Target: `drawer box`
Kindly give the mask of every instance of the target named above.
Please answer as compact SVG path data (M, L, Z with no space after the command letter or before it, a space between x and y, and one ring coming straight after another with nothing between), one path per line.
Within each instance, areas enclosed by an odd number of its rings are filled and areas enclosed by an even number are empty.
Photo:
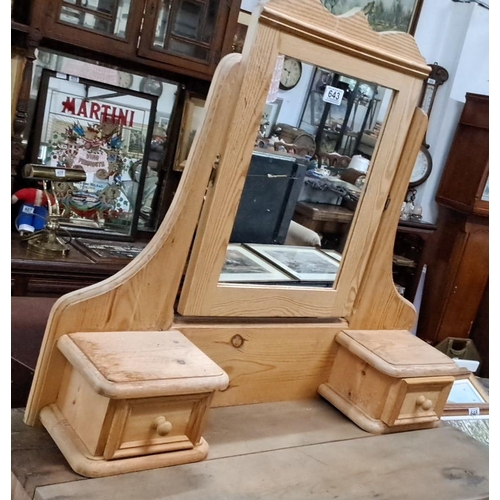
M319 393L363 429L376 434L398 431L433 427L439 424L447 399L456 376L464 372L448 357L407 331L379 330L374 331L354 330L344 330L335 337L334 360L328 381L318 388Z
M201 428L212 398L212 393L202 395L159 398L121 401L114 415L104 453L105 459L113 459L132 456L194 448L201 440Z
M214 391L226 389L229 381L227 374L215 363L178 331L160 332L109 332L64 334L58 341L58 348L66 360L60 389L56 402L42 409L41 420L75 471L86 476L95 477L197 461L206 457L209 448L202 435Z

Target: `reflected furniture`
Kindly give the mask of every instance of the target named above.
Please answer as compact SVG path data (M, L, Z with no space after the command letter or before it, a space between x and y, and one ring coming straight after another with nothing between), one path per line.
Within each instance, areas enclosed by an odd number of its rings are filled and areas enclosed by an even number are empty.
M412 37L405 33L375 33L361 11L338 17L328 14L324 6L317 0L271 0L255 10L242 54L230 54L218 64L207 100L205 117L193 143L176 196L157 233L140 255L114 275L96 285L67 294L57 301L49 318L25 415L26 425L35 425L57 401L63 387L68 359L63 344L75 334L103 346L110 334L141 344L141 336L166 339L171 331L180 332L229 376L228 388L216 391L211 402L214 408L318 399L318 387L327 382L335 361L336 336L356 330L380 331L409 330L415 321L415 308L396 291L392 278L393 247L402 203L427 124L426 115L416 107L423 81L429 71ZM268 92L278 57L281 53L318 66L329 60L334 67L328 69L391 89L392 98L353 219L333 286L296 286L224 282L220 278ZM127 457L106 459L85 473L102 476L128 469ZM433 370L426 371L417 355L408 360L401 349L394 359L418 369L418 377L435 376ZM125 375L138 375L135 381L149 387L148 359L145 355L135 370L127 370ZM440 406L434 403L435 386L428 387L420 394L431 401L436 417L440 418ZM139 458L142 469L158 467L155 457L145 451ZM59 414L54 421L44 422L48 430L65 422ZM85 379L93 378L93 368L82 363ZM110 355L119 355L119 342L113 343ZM101 435L106 443L113 429ZM165 397L162 387L154 396ZM63 454L68 450L56 439ZM93 351L84 348L86 360Z
M399 220L393 250L393 273L394 281L400 286L404 288L403 296L411 302L415 299L417 290L426 260L427 253L437 226L425 221ZM344 248L350 224L354 216L354 212L347 207L318 203L299 202L296 206L293 220L321 235L323 245L333 246L338 250Z

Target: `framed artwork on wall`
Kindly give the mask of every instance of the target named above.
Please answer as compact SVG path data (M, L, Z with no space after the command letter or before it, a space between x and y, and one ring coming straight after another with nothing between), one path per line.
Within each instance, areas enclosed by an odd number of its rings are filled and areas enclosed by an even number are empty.
M331 12L336 15L344 14L355 8L361 8L365 13L368 19L370 26L376 31L400 31L409 33L414 35L422 6L424 0L325 0L321 0L324 6Z

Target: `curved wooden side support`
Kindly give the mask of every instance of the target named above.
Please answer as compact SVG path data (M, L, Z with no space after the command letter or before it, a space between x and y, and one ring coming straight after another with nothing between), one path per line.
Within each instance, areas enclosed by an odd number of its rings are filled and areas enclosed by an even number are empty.
M191 149L183 176L170 209L156 234L140 255L118 273L99 283L63 296L55 304L49 317L25 414L25 422L29 425L35 425L40 409L53 402L58 392L64 359L56 347L57 340L64 334L77 332L166 330L171 326L174 314L174 304L183 272L188 258L190 247L199 217L212 170L225 146L225 140L243 74L240 70L241 54L230 54L221 60L215 73L206 104L207 112Z
M389 194L390 202L388 207L383 214L375 242L351 315L347 318L351 329L363 328L368 324L370 329L400 329L407 330L411 329L416 319L416 314L414 306L400 295L394 285L392 274L392 264L393 248L396 235L400 212L411 174L414 165L427 128L427 116L421 108L416 108L398 167L398 171Z

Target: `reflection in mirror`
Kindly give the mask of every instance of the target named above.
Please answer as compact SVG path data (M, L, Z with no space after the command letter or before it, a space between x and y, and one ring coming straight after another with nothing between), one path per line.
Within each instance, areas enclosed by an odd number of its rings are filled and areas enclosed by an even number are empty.
M228 247L226 259L219 281L223 283L244 283L331 287L336 280L352 221L364 188L372 157L392 99L393 91L374 83L302 62L298 65L286 64L288 57L279 56L277 67L281 67L281 79L285 78L287 85L271 86L266 102ZM301 68L290 83L287 67Z

